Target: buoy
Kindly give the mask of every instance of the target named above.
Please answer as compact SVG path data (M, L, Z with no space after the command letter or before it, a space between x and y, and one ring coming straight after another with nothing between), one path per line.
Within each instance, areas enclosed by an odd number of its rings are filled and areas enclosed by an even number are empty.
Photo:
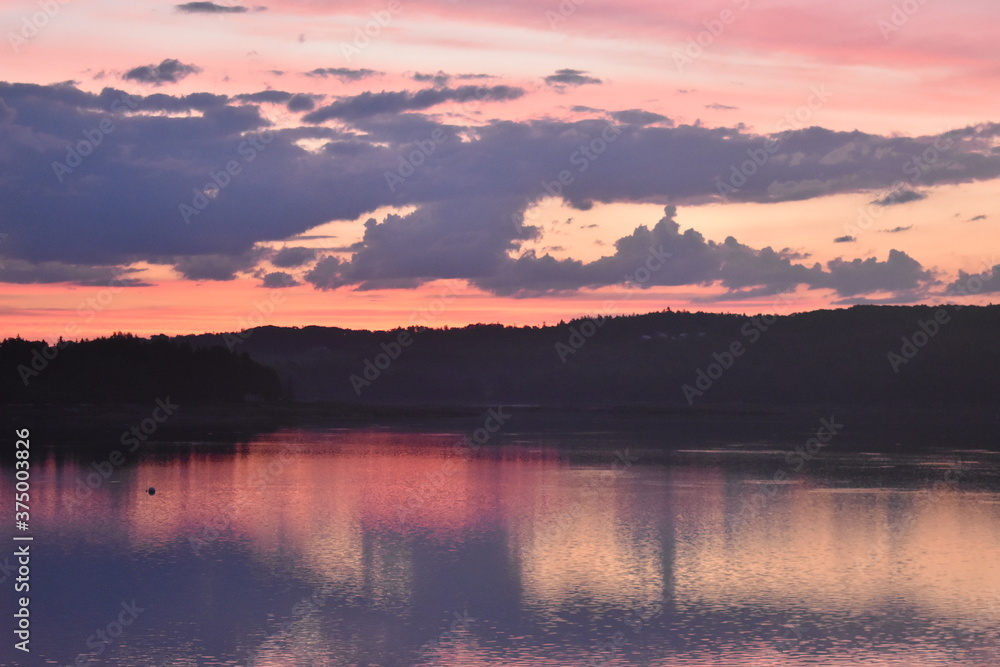
M147 489L147 493L152 496L153 495L157 492L156 491L154 487L150 487Z

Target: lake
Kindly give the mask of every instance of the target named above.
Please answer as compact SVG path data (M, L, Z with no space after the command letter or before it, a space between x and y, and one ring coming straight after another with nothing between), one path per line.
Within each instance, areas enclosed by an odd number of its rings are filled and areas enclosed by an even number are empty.
M714 443L667 452L614 433L535 435L471 431L481 448L459 434L376 429L338 430L282 430L228 447L199 443L165 443L123 455L124 461L37 449L31 464L31 659L12 649L11 553L5 567L3 664L436 666L993 665L1000 663L1000 455L978 450L889 455L838 449L836 437L821 446ZM0 497L14 497L14 472L5 460Z

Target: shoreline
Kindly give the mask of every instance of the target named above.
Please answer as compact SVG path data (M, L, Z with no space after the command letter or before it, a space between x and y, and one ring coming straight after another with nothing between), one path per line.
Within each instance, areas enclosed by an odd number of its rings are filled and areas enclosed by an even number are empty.
M924 450L930 448L1000 450L1000 409L955 405L874 406L825 404L796 406L754 406L600 405L501 405L511 416L499 441L527 435L595 438L603 434L626 434L654 449L673 449L710 444L725 446L741 443L793 443L805 436L823 418L834 418L845 425L837 440L843 448L891 452ZM465 434L477 426L484 412L502 404L466 405L368 405L360 404L275 402L269 403L182 405L161 420L154 404L96 404L0 405L0 421L9 429L30 428L38 440L59 447L87 449L118 446L120 438L134 428L150 427L148 441L240 442L281 429L379 428L423 432L443 431Z

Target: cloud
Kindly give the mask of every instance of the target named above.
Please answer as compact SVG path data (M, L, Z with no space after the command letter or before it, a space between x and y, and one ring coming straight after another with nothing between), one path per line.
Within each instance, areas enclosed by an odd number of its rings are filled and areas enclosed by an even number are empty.
M356 96L343 98L332 104L321 108L303 117L304 122L319 123L332 119L355 120L381 114L393 114L413 110L422 110L447 102L468 102L473 100L490 101L504 101L517 99L524 95L523 89L504 85L489 87L480 87L469 85L456 88L425 89L414 93L407 91L373 93L366 92Z
M176 9L180 12L185 13L206 13L210 14L231 13L245 13L249 11L248 7L220 5L213 2L205 1L197 1L176 5ZM255 11L263 11L267 7L256 7Z
M366 68L355 69L340 67L333 67L329 68L318 68L305 73L311 77L334 77L346 82L349 81L358 81L369 77L382 75L385 73Z
M175 83L188 76L203 71L199 67L189 64L185 64L176 59L165 59L158 65L139 66L127 71L122 78L126 80L131 80L158 86L168 83Z
M381 223L371 218L366 224L364 236L350 261L332 261L309 282L325 288L356 285L361 289L408 287L435 279L465 279L478 288L497 295L534 296L616 285L628 282L644 287L693 285L725 287L727 291L719 297L729 300L788 292L803 284L812 289L832 289L840 296L920 289L930 280L930 273L903 252L893 250L885 263L875 259L828 262L826 270L818 263L808 266L796 263L794 253L749 247L728 236L722 243L707 240L694 229L680 230L674 206L667 206L664 217L652 228L641 226L615 242L615 253L590 262L553 258L530 250L515 257L516 239L502 233L516 202L471 200L458 205L427 205L405 216L389 215Z
M316 101L314 95L302 94L296 94L287 102L287 109L292 112L297 112L312 111L315 107Z
M267 288L283 288L297 286L302 284L290 274L285 272L272 272L264 275L261 286Z
M256 92L258 93L236 95L233 99L255 103L285 104L293 97L292 93L274 90Z
M335 289L346 284L340 277L341 262L337 257L331 256L325 256L305 275L304 279L318 289L325 290Z
M908 226L898 226L892 229L878 230L884 233L899 233L907 231L913 228L913 224Z
M844 235L846 236L841 236L834 239L833 243L852 243L857 241L856 237L848 235Z
M301 266L315 259L316 255L316 250L308 247L294 246L296 247L284 247L271 258L271 262L274 266L282 268L293 268Z
M371 222L360 246L350 249L345 261L324 258L312 268L312 285L396 286L455 276L501 293L540 293L620 282L633 256L612 251L612 259L585 262L524 254L520 245L540 232L522 221L525 210L550 195L578 208L616 202L702 203L718 196L717 184L769 138L741 129L629 124L611 119L491 121L472 127L440 121L417 111L442 100L462 101L470 93L457 88L350 96L317 110L351 121L361 132L292 121L275 127L247 97L208 94L132 96L110 87L93 94L70 85L0 84L0 233L7 233L2 252L11 260L108 267L175 257L179 271L206 279L224 279L258 265L241 258L258 244L274 245L330 222L360 220L385 207L405 208L412 212ZM1000 125L982 125L927 137L898 137L810 128L778 134L784 150L772 156L732 196L736 200L766 202L892 188L915 156L949 139L953 146L921 174L921 188L1000 177L1000 154L992 150ZM668 224L646 231L687 264L656 273L684 284L710 283L744 295L755 289L780 290L791 284L834 290L832 268L802 265L793 253L705 239L690 230L681 233ZM401 182L387 182L433 134L440 139ZM81 158L75 148L107 118L115 128ZM823 158L836 150L851 157L833 163ZM504 98L523 90L485 88ZM285 92L261 91L280 104ZM898 274L907 267L896 260L889 273ZM305 149L302 139L322 141Z
M945 295L952 298L978 294L987 294L1000 293L1000 263L979 274L972 274L959 270L958 279L946 286Z
M969 219L968 222L977 221L987 219L987 215L979 214Z
M657 113L636 109L632 109L613 112L610 114L613 119L623 124L643 126L657 124L669 127L674 127L674 121L667 117Z
M927 195L908 188L894 190L883 197L874 200L869 203L879 206L888 206L901 204L925 199Z
M430 82L437 87L442 87L448 84L451 76L439 70L436 74L422 73L414 73L411 78L415 81L423 83Z
M590 84L602 84L601 80L595 77L587 76L587 72L573 69L559 69L555 74L544 77L545 83L552 86L578 86Z
M237 255L231 254L211 254L176 257L164 261L174 264L174 269L190 280L230 281L235 279L238 273L244 273L249 271L257 264L263 252L257 248Z
M250 94L242 94L234 96L234 100L256 103L284 104L289 112L300 112L314 110L317 99L322 99L322 96L302 93L294 94L288 92L275 90L268 90Z
M705 105L705 109L729 111L730 110L738 110L740 107L726 105L717 103L713 103L711 104Z
M1 259L0 264L0 283L35 284L68 283L83 286L148 286L148 284L136 278L121 277L135 271L117 266L98 266L69 264L53 261L34 263L18 259Z
M410 285L441 278L474 279L495 270L506 261L507 252L515 249L515 236L528 237L526 230L516 235L510 220L521 204L515 198L458 198L452 201L425 204L408 215L389 214L381 223L372 218L366 221L364 236L351 260L339 267L343 283L359 285L364 289Z
M931 281L932 277L930 271L923 269L919 262L900 250L891 249L887 261L881 262L873 258L848 260L838 259L828 262L829 277L824 286L832 287L840 296L851 296L879 291L896 291L911 290Z

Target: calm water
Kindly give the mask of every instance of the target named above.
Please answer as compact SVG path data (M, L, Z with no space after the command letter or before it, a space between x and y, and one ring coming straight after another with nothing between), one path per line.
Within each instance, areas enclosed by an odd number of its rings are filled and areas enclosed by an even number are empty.
M31 593L32 654L27 661L11 647L10 575L5 583L2 664L213 665L534 665L560 667L575 665L994 665L1000 663L1000 488L996 480L1000 456L980 451L902 458L823 451L812 461L788 460L782 448L750 454L725 447L657 455L605 436L519 439L474 452L454 446L455 435L370 431L279 432L226 451L203 451L188 444L132 454L84 498L81 490L96 461L39 454L33 466ZM13 471L6 467L0 497L13 498Z

